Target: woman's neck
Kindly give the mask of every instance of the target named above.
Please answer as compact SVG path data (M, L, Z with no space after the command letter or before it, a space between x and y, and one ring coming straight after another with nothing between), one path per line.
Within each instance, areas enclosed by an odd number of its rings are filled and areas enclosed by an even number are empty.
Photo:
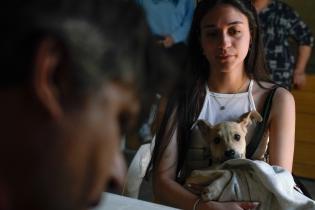
M249 80L248 76L244 73L243 74L235 76L230 75L220 74L221 76L215 75L217 76L211 75L210 76L208 80L208 86L209 90L214 92L221 93L233 94L234 93L246 92L248 86Z

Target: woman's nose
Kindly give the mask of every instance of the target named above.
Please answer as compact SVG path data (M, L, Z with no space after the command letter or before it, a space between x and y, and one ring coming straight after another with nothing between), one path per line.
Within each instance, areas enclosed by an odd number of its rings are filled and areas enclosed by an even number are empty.
M223 33L220 34L219 41L219 47L223 49L228 48L226 47L230 47L231 43L230 37L227 35L229 34L227 34L223 32Z

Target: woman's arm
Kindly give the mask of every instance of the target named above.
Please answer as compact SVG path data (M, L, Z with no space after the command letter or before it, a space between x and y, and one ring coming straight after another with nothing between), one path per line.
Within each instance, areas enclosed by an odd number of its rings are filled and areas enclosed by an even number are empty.
M292 171L295 138L295 102L293 97L290 92L283 88L278 88L274 96L272 105L272 109L270 114L269 137L270 138L269 145L270 164L280 166L290 171Z
M176 176L177 158L177 142L176 140L177 132L175 131L168 146L167 147L164 152L161 159L156 171L154 171L153 176L153 188L155 197L158 202L179 208L183 209L187 209L191 210L195 202L198 198L197 196L191 193L175 181Z

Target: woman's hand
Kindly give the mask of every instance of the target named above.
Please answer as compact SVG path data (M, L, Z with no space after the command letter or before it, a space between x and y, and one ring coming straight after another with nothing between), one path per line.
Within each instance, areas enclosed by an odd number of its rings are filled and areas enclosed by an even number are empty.
M201 203L197 206L196 210L236 210L254 210L258 209L259 205L259 203L257 202L222 202L211 201L207 202L199 202Z
M254 210L258 208L259 204L258 202L219 202L213 201L205 202L201 201L197 206L196 210L223 210L227 209L232 210ZM207 184L206 185L194 184L190 183L190 184L183 185L186 189L195 194L200 196L204 188Z
M203 190L207 185L208 184L204 185L198 184L188 183L190 184L185 184L184 186L186 189L194 194L198 195L202 195L201 194Z

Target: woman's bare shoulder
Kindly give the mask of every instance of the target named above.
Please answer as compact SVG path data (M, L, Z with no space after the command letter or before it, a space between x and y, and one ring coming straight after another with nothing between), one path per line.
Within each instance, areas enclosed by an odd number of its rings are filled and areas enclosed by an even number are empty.
M290 91L280 86L278 86L274 96L273 99L274 102L290 101L292 102L292 100L294 101L293 95L292 95ZM270 90L275 87L275 84L268 82L262 82L263 88L260 89L264 89L260 91L264 91L267 96L270 91Z
M277 88L277 89L273 98L273 106L275 111L279 112L284 111L288 109L291 111L295 112L295 101L293 96L291 92L286 89L282 87Z
M256 81L253 87L253 92L252 92L256 107L259 112L263 107L263 105L271 89L274 88L275 84L270 82L260 82L260 86ZM280 107L285 103L294 104L294 100L293 96L288 90L284 88L279 86L277 89L273 98L273 103L276 107Z

